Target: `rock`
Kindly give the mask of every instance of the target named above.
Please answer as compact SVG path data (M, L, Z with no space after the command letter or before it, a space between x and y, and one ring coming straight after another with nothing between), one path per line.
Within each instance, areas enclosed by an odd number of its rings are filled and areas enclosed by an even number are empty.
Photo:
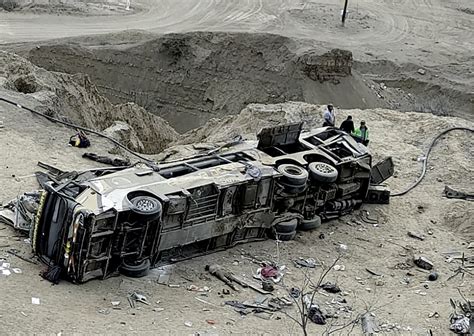
M337 251L341 254L347 253L348 249L348 246L345 244L339 244L337 248Z
M433 265L434 266L432 262L426 258L422 256L418 256L420 257L415 257L414 260L415 265L423 269L429 270L433 269Z
M262 284L262 288L265 292L266 291L270 292L274 290L274 287L272 282L267 280L268 281L263 281Z
M134 129L130 127L130 125L125 122L121 121L114 121L112 125L104 130L103 131L104 134L111 137L116 140L122 143L127 144L127 147L135 151L143 152L145 148L139 137L137 133Z
M420 69L419 68L417 72L422 75L425 75L426 74L426 70L425 70L421 68Z
M332 268L336 271L343 271L345 270L345 266L343 265L336 265Z
M185 323L184 321L184 325L188 327L192 327L193 325L194 324L190 321L186 321Z
M330 293L337 293L341 292L341 289L335 284L333 284L329 282L326 283L321 285L320 287L326 291Z

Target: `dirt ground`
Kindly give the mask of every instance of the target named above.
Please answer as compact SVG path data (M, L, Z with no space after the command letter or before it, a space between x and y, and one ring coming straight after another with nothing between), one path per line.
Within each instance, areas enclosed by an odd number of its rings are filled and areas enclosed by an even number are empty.
M32 257L26 237L0 223L0 257L22 271L8 276L0 275L0 334L47 334L240 335L300 335L302 331L288 315L297 318L297 309L293 306L274 314L269 321L252 314L243 317L223 302L231 300L255 300L259 295L246 289L223 296L223 284L203 271L206 264L217 263L248 280L259 266L249 259L273 260L286 267L284 281L276 286L275 296L286 295L291 287L302 287L306 276L316 280L339 255L339 243L349 247L338 262L345 270L331 270L326 279L340 286L344 295L323 293L316 296L316 302L327 312L337 316L323 326L309 323L309 335L361 335L361 325L355 322L363 312L372 311L384 335L449 335L450 298L474 297L473 275L468 273L450 278L462 266L459 259L448 259L446 252L463 253L472 258L474 204L468 201L448 199L441 195L445 185L472 193L474 182L473 168L474 148L472 133L457 131L443 137L432 152L425 180L408 195L392 198L390 205L363 205L379 223L374 225L360 221L358 212L324 224L318 230L298 234L294 241L278 243L271 240L243 245L221 252L178 263L172 266L171 287L157 284L155 273L140 279L117 277L76 286L64 281L54 287L38 275L45 267L38 262L30 263L8 252L12 249L27 259ZM280 35L278 48L266 48L279 62L267 61L257 66L264 69L283 64L277 57L303 53L310 49L325 50L340 48L351 50L354 60L354 76L337 88L306 82L298 88L303 91L280 100L265 99L272 95L249 95L263 86L285 81L285 76L270 82L249 77L238 80L258 82L256 87L240 85L233 98L231 87L226 88L227 100L235 113L245 107L239 115L188 120L197 128L179 136L166 124L166 141L178 146L185 143L225 141L239 133L250 139L260 127L287 121L305 120L310 128L321 125L321 105L330 101L339 107L346 89L349 96L374 99L355 106L369 109L337 109L338 124L349 114L357 121L366 120L371 132L370 148L376 160L392 155L396 165L396 175L388 181L392 191L399 191L413 182L420 170L418 159L436 133L453 126L474 127L473 5L471 0L350 0L348 20L343 28L339 23L343 1L315 0L220 1L214 0L132 0L132 12L117 10L125 1L106 1L111 7L89 6L88 10L35 8L10 12L0 11L0 49L27 52L38 45L59 43L45 40L64 38L85 53L95 50L111 59L125 50L156 39L158 34L202 31L242 33L270 33ZM97 167L80 156L85 151L66 145L73 132L0 101L0 203L39 187L32 176L40 160L67 170ZM52 108L55 113L67 108L73 118L76 107L94 123L95 117L102 117L104 125L117 115L112 104L99 95L94 81L85 80L83 76L34 72L42 89L23 94L9 84L32 65L22 60L16 63L3 55L4 66L0 68L0 96L28 106ZM147 113L142 108L129 106L118 111L124 121L137 121L136 137L142 135L148 123L136 113ZM423 255L432 261L440 277L435 282L427 281L428 274L413 264L413 255ZM249 62L227 66L219 73L238 76L261 74L244 68L259 58L248 57ZM109 155L116 150L105 141L92 136L92 152ZM131 308L126 297L133 292L145 293L151 304ZM324 266L313 269L297 268L293 261L301 257L317 259ZM200 63L209 50L196 43L192 54ZM183 147L173 147L154 157L159 158L181 151ZM186 290L191 284L211 289L203 293ZM295 102L267 105L249 103L273 103L288 100L303 100L317 105ZM235 40L222 38L217 42L211 37L206 43L215 44L220 41L234 46ZM93 88L62 84L81 77L82 84ZM166 91L170 86L163 86L171 101L184 93ZM404 110L415 110L428 113L400 112L377 107L388 107ZM424 235L423 241L408 236L408 230ZM8 64L21 64L12 78ZM219 98L223 86L216 84L213 93ZM41 60L64 61L57 54ZM263 44L267 39L253 37L254 45ZM72 72L73 60L60 71ZM104 108L110 117L94 115ZM386 102L399 97L399 107ZM107 71L113 74L120 69L109 67ZM82 98L88 103L83 106L76 104ZM39 298L40 305L32 304L32 298ZM79 72L93 62L84 62ZM80 1L86 5L101 1ZM191 153L193 147L188 145L185 153ZM185 36L200 36L204 33L193 33ZM217 73L210 70L208 80ZM231 56L222 52L221 59ZM55 92L59 80L61 90ZM117 307L111 301L121 301Z
M406 196L393 198L390 205L365 205L371 217L378 218L378 226L358 221L357 213L326 223L319 230L299 234L294 241L277 244L271 240L243 245L221 252L174 264L170 283L180 287L176 288L157 284L154 274L140 279L120 277L78 285L62 282L54 287L37 275L45 267L25 262L6 252L13 248L25 257L30 258L30 247L24 242L25 238L4 225L0 225L0 255L23 273L0 277L2 292L0 315L4 332L34 334L120 334L131 333L180 335L184 334L215 335L221 334L297 335L302 331L283 313L275 313L272 319L265 320L253 315L241 316L223 301L253 299L259 295L249 289L222 296L223 284L206 274L203 266L217 262L242 277L250 278L259 266L249 261L249 257L276 261L287 268L283 283L276 286L276 295L286 295L287 288L303 286L305 275L317 279L324 268L309 270L296 268L293 259L313 257L327 267L338 257L338 244L347 244L348 250L337 263L346 267L344 271L330 271L327 280L338 284L344 292L347 303L337 304L338 294L317 294L316 301L328 312L339 313L339 319L330 319L327 326L309 325L309 333L317 336L334 330L334 335L361 335L360 326L350 323L366 310L373 311L379 323L387 327L383 333L426 335L430 329L435 335L448 333L448 322L451 309L449 298L459 299L458 288L466 297L473 294L472 276L449 278L461 264L456 260L448 263L443 252L473 252L466 247L473 238L472 218L474 209L472 202L447 199L441 196L445 183L460 190L473 185L472 164L472 135L457 131L444 137L432 153L427 177L421 185ZM0 132L0 140L4 148L1 155L1 199L6 200L38 187L31 176L39 159L66 169L90 167L90 163L80 157L82 151L65 145L71 131L51 124L9 105L0 104L0 118L5 126ZM386 132L390 127L408 116L404 113L386 110L352 110L337 112L341 121L349 112L356 120L365 119L372 132L371 149L377 159L392 154L396 164L396 177L389 181L392 190L399 191L412 182L420 167L416 160L432 137L439 131L452 126L474 126L465 120L414 113L407 114L414 122L407 125L405 138L400 138L397 132ZM311 126L320 124L320 107L298 103L290 103L283 105L250 105L253 122L245 118L245 112L238 123L226 122L222 129L226 134L239 125L239 131L250 136L260 122L274 123L278 120L305 119ZM427 282L427 273L414 266L411 259L416 254L421 254L432 260L440 276L436 282ZM144 293L152 304L130 308L126 296L135 291ZM93 137L93 151L106 152L109 145ZM204 295L185 289L191 284L201 287L207 286L212 290ZM423 242L407 236L408 230L427 236ZM31 297L40 298L40 305L31 304ZM294 307L286 310L287 314L298 316ZM371 275L366 269L374 270L382 276ZM110 301L120 301L119 307L113 307ZM439 317L428 317L437 311ZM347 323L346 329L335 331ZM287 112L278 117L278 110ZM212 325L205 320L212 320L216 323ZM20 99L18 94L10 99Z

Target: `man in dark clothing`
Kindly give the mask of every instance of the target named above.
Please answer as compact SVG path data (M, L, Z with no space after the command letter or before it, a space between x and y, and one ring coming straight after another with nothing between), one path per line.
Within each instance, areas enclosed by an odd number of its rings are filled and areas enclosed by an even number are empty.
M343 121L340 127L340 129L344 131L349 134L353 133L355 130L353 120L352 121L352 116L348 116L346 120Z

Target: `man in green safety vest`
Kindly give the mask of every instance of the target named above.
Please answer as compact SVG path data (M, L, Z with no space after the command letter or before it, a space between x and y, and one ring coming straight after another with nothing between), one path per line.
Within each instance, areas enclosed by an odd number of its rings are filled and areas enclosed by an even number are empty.
M366 125L365 121L361 121L360 124L361 125L357 128L356 128L354 132L352 132L352 136L359 142L366 146L368 146L369 140L369 131L367 126Z

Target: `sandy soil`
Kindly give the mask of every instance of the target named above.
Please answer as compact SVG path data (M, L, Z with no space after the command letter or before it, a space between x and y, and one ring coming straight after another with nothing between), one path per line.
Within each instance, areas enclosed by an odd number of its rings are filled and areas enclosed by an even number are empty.
M257 266L244 257L250 256L278 261L288 267L283 284L289 288L302 286L305 275L316 279L322 272L321 267L311 271L296 268L292 262L299 257L312 257L328 265L338 256L337 247L340 243L348 245L348 251L338 263L345 266L345 271L331 271L326 279L338 284L347 295L338 319L331 319L327 326L309 325L309 334L320 335L348 323L349 327L333 334L361 335L360 326L349 323L365 310L372 310L380 324L386 323L398 325L395 334L426 334L430 329L436 334L448 334L449 298L459 298L458 289L468 296L473 294L472 276L449 278L460 265L459 261L448 262L442 253L452 251L469 252L467 245L473 238L472 218L474 207L473 202L445 199L440 194L446 183L457 189L473 186L472 163L472 136L458 131L446 136L434 150L426 181L406 196L392 199L391 204L364 206L380 223L376 226L357 223L357 213L325 224L316 231L298 234L297 240L277 245L271 240L246 245L174 265L171 282L181 287L173 288L157 284L153 275L140 279L119 277L101 281L94 281L78 286L63 282L54 287L37 276L44 266L30 264L7 253L13 247L26 257L30 257L30 248L16 232L2 224L0 242L0 253L15 267L21 268L23 273L0 278L2 297L0 312L3 330L11 333L86 334L117 334L134 333L179 335L197 333L204 335L230 334L297 335L301 331L284 313L276 313L271 320L264 320L252 315L242 317L230 307L222 305L225 300L255 299L256 293L248 290L223 296L219 294L224 287L219 281L206 275L203 269L206 264L217 262L243 277L251 277ZM0 132L0 141L5 147L2 158L0 199L7 200L22 192L37 188L35 181L27 175L34 172L37 159L46 161L68 170L92 165L79 157L82 151L65 145L70 131L50 124L8 105L0 104L0 118L5 126ZM417 158L431 138L440 130L456 125L474 126L461 119L412 113L408 115L413 122L406 125L404 138L390 128L406 119L407 114L387 110L352 110L337 112L341 121L349 112L357 120L366 119L372 133L371 147L376 159L392 154L397 166L396 177L389 181L392 190L401 190L413 180L418 171ZM320 123L320 107L298 103L290 103L280 106L251 105L252 122L241 115L239 124L228 120L221 125L223 133L230 134L235 127L241 127L237 131L252 136L255 127L265 122L272 124L275 120L303 118L312 126ZM427 282L427 273L412 265L412 255L420 253L431 259L440 275L436 282ZM339 296L335 294L320 294L315 299L326 311L335 312L341 307L332 300ZM135 290L144 293L152 304L130 308L126 296ZM210 287L211 291L204 296L185 290L191 284ZM106 151L108 145L93 138L93 150ZM408 237L407 230L425 234L426 239L421 241ZM276 286L276 295L284 295L286 291L282 284ZM31 305L31 296L40 298L41 305ZM381 278L369 274L365 268L379 271ZM120 300L119 309L113 309L111 301ZM292 307L286 312L296 317L296 308ZM433 312L438 312L439 318L428 318ZM10 98L19 99L25 98L16 94ZM206 320L215 320L215 325L208 324ZM193 322L190 328L184 322ZM322 232L326 239L318 238ZM286 112L276 118L281 110Z
M468 274L448 280L461 265L459 259L448 262L443 252L463 252L472 257L473 221L474 203L466 201L445 199L441 194L445 185L473 192L473 135L456 131L444 137L433 151L426 179L421 185L406 196L395 198L386 206L363 206L380 221L378 225L358 224L357 213L325 224L316 231L299 234L294 241L278 244L270 240L241 246L174 265L171 283L181 286L177 288L158 285L153 275L137 280L121 277L91 282L78 286L63 282L56 287L37 276L44 266L26 262L8 253L8 249L15 249L24 257L31 257L30 247L18 233L0 223L0 256L23 272L0 277L0 334L85 334L248 335L301 335L296 324L283 313L277 313L268 321L253 315L243 317L222 302L229 300L255 299L257 295L249 290L222 296L223 284L203 272L206 264L216 262L248 279L258 266L246 259L250 256L276 261L287 266L284 283L277 286L275 295L285 295L288 287L301 287L306 276L317 279L323 268L308 271L294 267L293 259L312 257L329 266L338 255L338 244L348 245L348 251L339 262L346 270L329 272L327 280L338 284L346 293L347 304L337 305L338 294L317 294L316 301L328 312L339 312L339 319L331 319L328 326L309 325L309 334L360 335L361 327L350 323L361 313L372 310L379 324L395 324L391 332L384 328L382 334L417 335L449 335L450 298L461 299L458 290L471 299L474 295L473 276ZM132 0L132 6L142 9L127 15L97 16L77 16L24 12L0 12L0 44L43 41L48 39L112 33L104 37L81 37L81 44L98 47L102 42L126 45L154 38L146 34L131 32L128 38L116 33L125 29L141 29L154 33L198 31L259 32L277 33L293 39L295 48L343 48L351 50L356 61L355 69L377 84L371 89L381 96L388 95L387 91L402 89L415 99L420 96L420 111L441 111L447 103L466 106L465 119L379 109L338 111L338 123L348 114L367 121L371 132L370 148L376 159L392 154L397 167L396 176L389 181L392 190L398 191L411 183L419 171L419 157L433 136L443 129L456 125L472 127L473 75L473 8L470 0L363 0L351 1L349 18L344 28L339 25L341 3L325 0L295 2L288 0L247 1L213 0ZM66 146L72 131L52 124L9 105L0 103L0 146L0 201L6 201L23 192L37 189L33 176L38 159L66 169L86 168L97 165L81 158L82 150ZM212 121L209 125L186 135L197 141L219 141L230 135L240 133L252 138L258 126L303 118L312 126L320 124L321 107L298 103L271 106L251 105L239 116ZM432 260L440 277L436 282L427 282L427 273L413 265L412 256L419 253ZM23 104L41 105L34 96L0 89L0 96L19 101ZM130 308L126 296L135 290L144 293L152 304ZM113 148L109 144L93 137L93 151L104 155ZM191 284L210 287L211 291L203 296L185 289ZM423 242L409 237L406 231L414 231L427 236ZM120 300L119 309L112 309L111 301ZM298 316L294 306L285 311L293 316ZM367 273L367 268L380 273L381 278ZM40 299L40 305L31 304L32 296ZM208 128L222 130L217 135ZM106 14L99 9L95 14Z

